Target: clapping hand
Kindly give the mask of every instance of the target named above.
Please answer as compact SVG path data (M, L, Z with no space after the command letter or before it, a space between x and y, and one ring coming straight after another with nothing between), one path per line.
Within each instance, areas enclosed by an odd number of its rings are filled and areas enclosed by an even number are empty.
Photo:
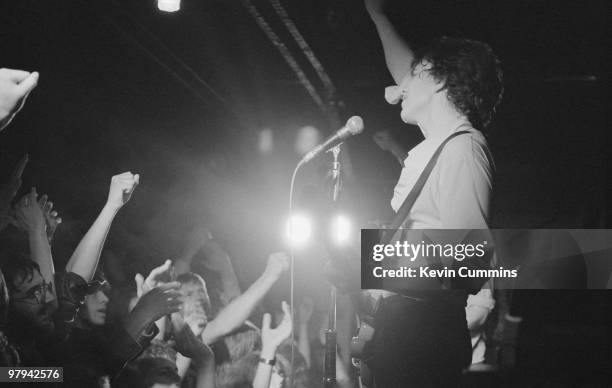
M46 194L40 197L38 202L43 212L44 217L46 222L46 231L49 242L51 242L58 226L62 221L61 217L59 217L58 212L53 209L54 203L48 200L48 196Z
M178 290L179 285L175 282L162 284L152 289L141 296L127 318L125 324L126 331L134 338L138 338L139 334L149 326L162 317L179 311L182 307L181 294Z
M137 295L135 300L130 303L134 305L126 322L126 330L135 336L148 325L167 315L175 313L181 310L182 306L182 295L179 290L181 284L175 281L165 282L163 278L171 269L171 260L166 260L162 265L153 269L145 279L139 272L135 277Z
M149 274L146 279L140 273L136 274L135 279L137 291L137 297L139 298L153 289L164 283L173 285L176 288L180 287L180 283L174 281L170 282L164 282L163 277L168 275L172 270L172 263L170 260L166 260L163 264L153 269Z
M30 192L23 197L17 204L15 210L16 219L20 227L29 233L40 232L44 232L46 227L44 215L38 201L38 195L35 188L33 187Z

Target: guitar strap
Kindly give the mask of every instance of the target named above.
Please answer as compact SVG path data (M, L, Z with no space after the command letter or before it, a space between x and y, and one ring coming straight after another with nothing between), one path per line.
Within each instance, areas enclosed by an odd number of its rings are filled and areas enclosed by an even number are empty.
M454 133L447 137L439 146L434 153L416 182L399 209L388 229L383 232L381 239L381 244L389 244L397 231L408 217L409 213L421 192L431 173L445 145L453 138L460 135L470 133L468 130L462 130Z

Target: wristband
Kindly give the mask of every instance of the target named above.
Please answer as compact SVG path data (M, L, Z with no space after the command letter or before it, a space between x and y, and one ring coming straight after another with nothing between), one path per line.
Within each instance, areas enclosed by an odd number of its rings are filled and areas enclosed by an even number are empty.
M262 358L259 359L259 362L267 365L274 366L276 362L276 361L275 357L271 359L267 359L262 357Z

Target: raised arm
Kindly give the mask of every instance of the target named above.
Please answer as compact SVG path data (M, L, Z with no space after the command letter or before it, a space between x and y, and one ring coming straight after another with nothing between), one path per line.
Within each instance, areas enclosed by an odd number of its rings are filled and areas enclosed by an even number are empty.
M274 329L270 328L271 318L270 314L266 313L263 317L261 334L262 340L261 360L257 368L253 383L253 388L269 388L272 367L275 362L275 358L276 352L281 343L290 336L292 329L292 317L290 309L286 302L282 302L282 309L284 313L283 321Z
M54 270L51 250L47 236L45 218L41 204L38 199L38 195L34 187L31 191L22 198L17 205L16 210L16 217L21 227L28 233L28 237L31 259L39 265L41 274L45 281L49 283L54 283Z
M254 309L280 277L289 267L289 259L287 253L278 252L270 255L265 271L246 291L235 299L224 308L213 321L206 326L202 335L203 343L210 344L241 326L250 315Z
M197 226L193 228L189 234L186 242L181 253L174 261L175 270L177 275L183 274L191 271L191 266L194 258L200 251L212 238L210 231L204 227Z
M177 274L187 273L192 270L193 262L197 255L199 258L198 262L203 268L194 269L194 272L205 270L208 274L213 273L220 279L220 300L222 308L242 293L229 256L219 243L213 239L211 232L205 227L197 226L191 232L182 253L174 262L175 269Z
M399 85L406 74L408 74L414 57L413 53L409 46L401 37L389 19L384 12L384 6L385 0L365 0L365 6L371 18L375 25L383 47L386 62L388 69L396 83Z
M21 70L2 68L0 71L0 131L6 127L23 106L28 95L36 86L40 75L36 72L29 72Z
M220 279L220 302L223 307L227 305L241 294L240 286L229 255L218 242L213 239L208 242L203 248L203 252L205 259L202 263L205 269L218 275Z
M135 188L139 182L139 175L128 172L112 177L108 198L106 203L99 215L78 245L66 266L66 271L75 273L87 281L91 280L95 272L102 249L104 243L113 220L119 210L129 199Z

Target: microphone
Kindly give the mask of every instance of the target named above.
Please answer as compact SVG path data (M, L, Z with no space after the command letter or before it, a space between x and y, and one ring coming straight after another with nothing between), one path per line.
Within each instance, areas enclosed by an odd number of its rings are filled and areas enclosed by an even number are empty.
M364 127L362 118L359 116L352 116L343 127L339 129L336 133L327 139L324 143L320 144L306 154L299 163L300 165L308 162L320 154L325 152L339 144L351 136L356 135L362 132Z

